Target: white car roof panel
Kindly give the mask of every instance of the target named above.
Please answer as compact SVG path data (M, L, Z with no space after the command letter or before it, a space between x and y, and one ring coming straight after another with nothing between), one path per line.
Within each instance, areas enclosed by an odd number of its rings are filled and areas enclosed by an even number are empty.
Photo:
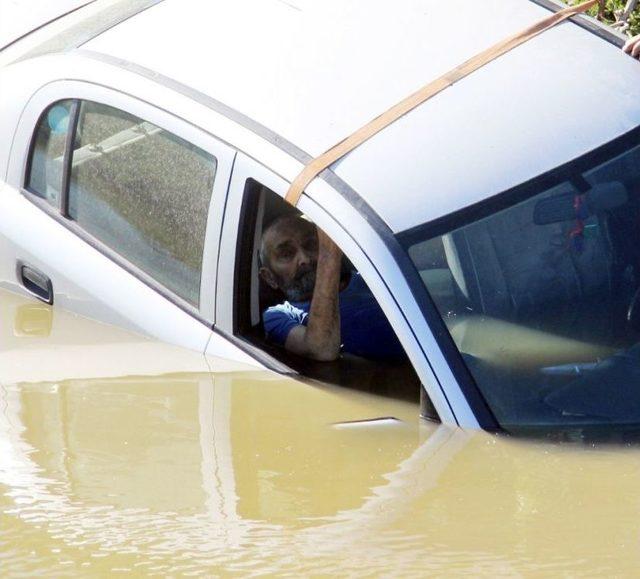
M0 0L0 50L14 41L61 16L89 3L94 0L58 0L54 2L47 0L30 0L28 10L24 6L25 2L18 0Z
M549 12L528 1L488 0L481 5L473 0L463 0L459 10L466 15L455 25L442 25L455 15L442 2L405 0L392 5L381 0L364 2L339 0L282 2L278 0L167 0L99 36L83 47L129 60L182 82L229 105L273 130L314 156L319 154L413 91L491 44ZM486 13L496 13L490 26L474 26L474 31L459 29L464 23L487 20Z
M434 0L401 0L392 4L383 1L307 0L166 0L89 41L84 48L128 60L179 81L226 104L278 134L315 157L412 92L496 42L550 13L527 0L463 0L454 6ZM517 184L589 150L640 123L640 66L613 46L571 23L565 23L495 61L401 119L333 167L396 232L461 208Z
M396 232L443 216L505 191L582 155L640 125L640 65L617 48L575 27L569 31L551 30L544 41L537 39L477 72L387 128L382 138L374 138L360 147L357 152L334 165L334 171L359 192ZM557 56L562 47L567 47L567 53ZM371 167L377 167L374 179L371 175Z

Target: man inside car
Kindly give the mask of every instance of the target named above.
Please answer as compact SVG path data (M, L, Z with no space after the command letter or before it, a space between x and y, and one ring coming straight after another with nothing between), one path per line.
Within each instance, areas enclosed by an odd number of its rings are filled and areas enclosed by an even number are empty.
M260 276L270 287L281 290L288 299L283 303L269 308L264 312L263 319L267 339L283 346L290 352L319 361L331 361L337 358L341 351L366 358L380 360L400 360L404 358L404 351L380 307L359 274L344 267L342 253L327 235L310 222L297 215L280 216L267 227L263 235L260 253L261 263Z

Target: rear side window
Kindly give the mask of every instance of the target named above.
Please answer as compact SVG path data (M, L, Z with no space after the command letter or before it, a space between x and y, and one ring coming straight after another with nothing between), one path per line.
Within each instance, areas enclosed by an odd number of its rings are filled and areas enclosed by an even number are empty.
M70 121L73 101L67 100L53 104L41 117L37 127L31 155L30 168L27 179L27 187L33 193L45 199L55 206L59 206L61 192L63 188L63 174L65 145L70 127Z
M87 101L63 101L52 106L42 116L36 132L27 184L29 191L48 200L88 233L190 304L198 308L202 264L207 218L217 166L217 158L188 142L144 120L109 106ZM67 131L76 129L72 139L67 139ZM72 143L65 159L65 142ZM70 121L77 109L77 122Z

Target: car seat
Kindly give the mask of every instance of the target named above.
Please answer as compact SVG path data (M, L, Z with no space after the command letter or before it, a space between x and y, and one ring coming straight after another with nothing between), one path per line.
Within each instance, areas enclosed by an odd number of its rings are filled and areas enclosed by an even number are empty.
M607 233L608 215L592 215L585 223L591 234L584 237L580 249L572 244L572 230L575 226L574 220L538 225L534 219L535 206L541 197L537 197L460 229L445 237L443 243L448 264L466 307L475 313L519 323L534 324L551 318L556 327L566 327L576 338L577 326L592 326L596 322L592 305L594 299L605 302L611 298L615 285L612 255L614 251ZM551 189L545 197L554 195L555 191Z

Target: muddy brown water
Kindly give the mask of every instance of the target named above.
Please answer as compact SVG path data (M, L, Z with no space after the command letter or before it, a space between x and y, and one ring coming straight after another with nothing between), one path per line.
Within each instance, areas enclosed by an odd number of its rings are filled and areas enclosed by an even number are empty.
M328 575L421 577L426 575L633 576L640 567L640 450L636 445L535 442L439 426L419 419L417 405L349 390L312 385L167 346L3 293L0 302L3 338L0 347L0 576L104 576L114 574L176 576ZM396 421L349 423L381 417L394 417Z

